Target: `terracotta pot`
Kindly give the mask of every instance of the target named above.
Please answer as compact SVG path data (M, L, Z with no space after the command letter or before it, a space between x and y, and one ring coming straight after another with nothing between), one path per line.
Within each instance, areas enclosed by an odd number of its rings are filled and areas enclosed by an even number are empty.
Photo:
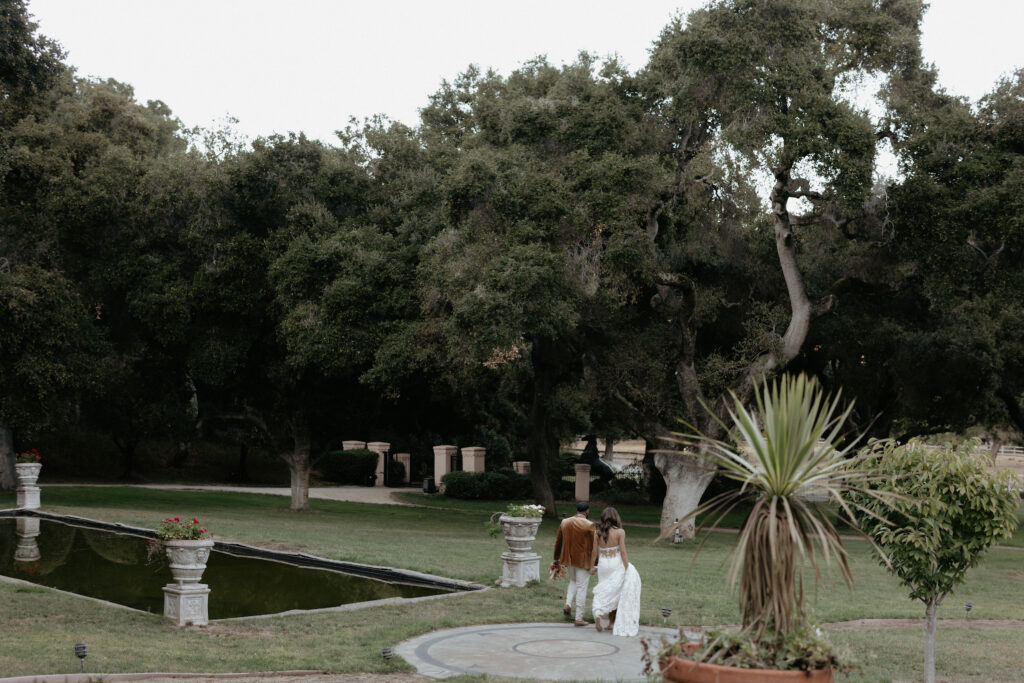
M659 662L663 682L684 683L753 683L758 681L785 682L812 681L816 683L830 683L834 681L834 672L830 669L816 669L808 675L805 671L793 670L785 671L775 670L751 669L696 662L689 659L678 657L668 657Z
M535 540L537 531L542 520L540 517L514 517L503 515L498 519L503 529L505 540L513 554L521 555L530 553L533 541Z
M169 563L170 570L175 581L180 585L195 584L199 582L206 567L210 552L214 545L214 541L210 539L188 540L178 539L162 540Z
M42 467L41 463L16 463L15 468L18 487L32 487L36 485Z

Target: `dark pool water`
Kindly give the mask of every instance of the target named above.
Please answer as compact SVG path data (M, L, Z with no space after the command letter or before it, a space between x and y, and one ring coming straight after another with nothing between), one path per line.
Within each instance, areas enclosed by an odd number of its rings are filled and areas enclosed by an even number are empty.
M138 535L81 527L50 519L18 517L0 517L0 574L158 614L163 610L163 586L172 582L170 571L162 560L150 561L147 557L148 539ZM201 582L210 586L209 618L218 619L322 608L393 597L412 598L452 591L437 587L385 581L323 569L304 567L270 559L237 556L214 549Z

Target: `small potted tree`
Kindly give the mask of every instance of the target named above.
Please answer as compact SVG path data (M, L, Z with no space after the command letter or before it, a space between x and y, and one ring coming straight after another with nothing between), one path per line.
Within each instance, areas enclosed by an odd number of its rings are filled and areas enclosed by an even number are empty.
M839 446L843 425L853 406L841 411L839 397L827 398L815 380L801 375L763 383L755 392L755 413L748 410L734 395L730 415L737 446L700 435L676 435L678 442L714 463L723 475L739 482L740 486L710 499L691 514L708 513L711 526L736 505L749 505L750 511L739 532L727 580L733 587L738 580L742 627L738 632L710 632L700 646L678 642L661 651L658 662L664 681L803 680L832 681L835 672L849 667L807 618L803 602L802 568L807 560L819 576L819 565L835 563L847 584L853 586L846 551L823 503L834 500L849 519L853 516L843 496L871 476L869 472L850 468L851 445Z

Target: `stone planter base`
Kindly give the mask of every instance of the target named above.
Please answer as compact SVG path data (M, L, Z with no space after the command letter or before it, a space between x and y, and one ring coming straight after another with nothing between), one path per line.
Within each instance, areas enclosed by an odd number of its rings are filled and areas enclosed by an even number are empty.
M40 508L40 488L37 486L19 486L16 492L16 507L20 509L36 509Z
M41 559L41 553L36 542L40 532L40 519L33 517L29 518L23 517L17 517L16 524L17 546L14 553L14 562L35 562Z
M208 608L210 588L205 584L196 583L183 585L177 584L169 584L163 587L165 596L164 605L164 615L179 627L190 626L204 626L209 624Z
M502 575L497 584L503 587L522 587L532 580L539 580L539 564L540 556L536 554L517 554L506 552L501 555L503 562Z

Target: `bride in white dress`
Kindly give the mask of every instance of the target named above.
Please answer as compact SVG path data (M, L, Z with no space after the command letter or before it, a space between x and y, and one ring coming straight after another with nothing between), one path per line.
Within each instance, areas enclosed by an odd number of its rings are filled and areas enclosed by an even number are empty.
M640 577L635 567L629 563L625 546L625 535L618 512L612 507L607 507L603 511L595 532L596 537L594 545L592 574L596 572L598 576L598 583L593 592L592 611L598 632L610 628L615 636L636 636L638 631L641 585Z

